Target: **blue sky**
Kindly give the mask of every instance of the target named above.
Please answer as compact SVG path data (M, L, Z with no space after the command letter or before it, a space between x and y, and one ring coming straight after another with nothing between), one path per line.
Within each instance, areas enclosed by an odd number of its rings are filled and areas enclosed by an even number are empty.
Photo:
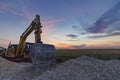
M20 36L30 24L31 22L34 18L37 13L41 16L41 21L43 28L42 39L43 43L53 44L58 48L68 48L72 49L87 48L120 48L120 40L119 36L120 32L120 5L120 1L118 0L58 0L9 0L0 0L0 46L2 46L7 47L9 42L11 41L13 43L17 43L19 42L19 38ZM28 37L27 41L32 42L34 42L34 35L33 33Z

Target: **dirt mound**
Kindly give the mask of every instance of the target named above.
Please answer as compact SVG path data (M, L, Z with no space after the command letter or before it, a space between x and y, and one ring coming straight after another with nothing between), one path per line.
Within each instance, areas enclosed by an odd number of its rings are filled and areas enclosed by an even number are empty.
M2 58L0 58L0 80L120 80L120 61L118 60L113 60L105 61L93 58L92 57L82 56L83 57L79 57L76 59L72 59L60 64L56 66L55 70L51 71L47 71L41 74L36 74L32 72L32 64L24 63L14 63L6 60Z

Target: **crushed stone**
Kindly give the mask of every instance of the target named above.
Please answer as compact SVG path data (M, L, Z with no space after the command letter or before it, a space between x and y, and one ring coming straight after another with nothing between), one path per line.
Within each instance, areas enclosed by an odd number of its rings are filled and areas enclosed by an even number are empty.
M80 56L82 57L77 57L79 58L69 60L63 63L58 64L55 69L56 70L48 71L47 71L41 74L37 74L32 71L32 64L28 63L17 63L9 61L0 57L0 80L120 80L120 61L116 59L112 60L107 60L109 61L100 60L92 57L84 56Z

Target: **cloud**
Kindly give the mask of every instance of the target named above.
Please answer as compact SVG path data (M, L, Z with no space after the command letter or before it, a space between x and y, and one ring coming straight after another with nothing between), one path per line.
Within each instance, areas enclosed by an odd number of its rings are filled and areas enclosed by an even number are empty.
M18 20L20 20L20 24L21 22L23 26L27 26L26 25L28 26L35 17L37 11L36 10L32 10L29 8L29 4L25 4L27 3L23 1L24 2L18 1L17 2L16 0L17 4L13 4L16 2L11 3L13 2L8 3L2 2L0 0L0 14L4 14L11 15L16 17L16 16L21 19ZM44 34L42 34L42 39L43 39L48 42L51 40L50 36L51 34L50 33L53 29L53 27L54 29L56 24L61 22L64 21L64 18L56 18L54 19L52 18L48 20L43 19L44 16L41 16L41 25L43 26L42 31ZM30 40L32 41L31 38Z
M78 35L74 34L69 34L65 36L68 37L72 39L77 39L78 37Z
M93 36L88 36L88 38L93 38L93 39L106 37L115 36L120 35L120 32L115 32L107 34L103 35Z
M72 24L72 28L75 29L79 29L79 26L73 25Z
M32 13L28 7L27 9L27 6L25 2L26 1L21 2L17 1L18 4L17 5L11 2L11 3L0 2L0 12L1 14L4 13L11 15L11 14L16 16L20 16L26 18L26 19L32 21L30 20L34 18L32 17L36 14L32 11ZM14 4L14 5L13 6L13 4ZM22 5L24 6L21 6ZM21 7L18 7L19 6Z
M116 30L120 30L120 2L118 3L113 7L107 11L101 16L100 17L93 25L88 28L87 27L87 32L90 33L104 33L112 31L111 32L114 30L115 31ZM115 23L119 24L119 26L114 24L117 24Z
M64 21L64 19L62 18L57 18L59 19L55 19L43 20L40 22L43 24L40 24L44 27L42 29L44 32L49 34L49 31L54 30L52 29L56 27L54 26L58 23L60 23Z
M64 43L58 43L58 45L67 45Z
M43 20L41 21L44 31L47 32L51 31L55 26L56 24L64 21L64 19L62 18L59 18L55 19Z
M78 33L80 33L80 29L81 31L80 26L72 25L72 29L76 31Z
M71 39L73 40L66 40L69 41L73 41L71 42L76 41L80 41L80 39L73 39L75 40Z
M85 34L85 28L84 30L82 25L79 26L73 25L72 24L72 29L77 33L83 35Z
M58 19L46 20L45 22L46 24L50 24L62 22L65 20L62 18Z
M3 38L0 38L0 41L5 42L11 41L11 40Z
M77 45L72 45L64 43L58 43L58 46L57 47L61 49L80 49L85 47L86 45L87 44Z
M80 49L86 46L86 44L81 44L83 45L75 46L70 46L74 49Z

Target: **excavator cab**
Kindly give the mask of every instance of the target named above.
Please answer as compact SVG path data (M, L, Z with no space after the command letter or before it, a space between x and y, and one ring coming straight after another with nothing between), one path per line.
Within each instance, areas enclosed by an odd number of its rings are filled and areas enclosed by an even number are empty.
M24 46L23 53L22 51L24 58L25 62L31 62L30 54L29 56L30 50L31 48L34 43L26 42Z
M29 55L31 46L35 43L26 42L23 50L24 54L25 55Z

